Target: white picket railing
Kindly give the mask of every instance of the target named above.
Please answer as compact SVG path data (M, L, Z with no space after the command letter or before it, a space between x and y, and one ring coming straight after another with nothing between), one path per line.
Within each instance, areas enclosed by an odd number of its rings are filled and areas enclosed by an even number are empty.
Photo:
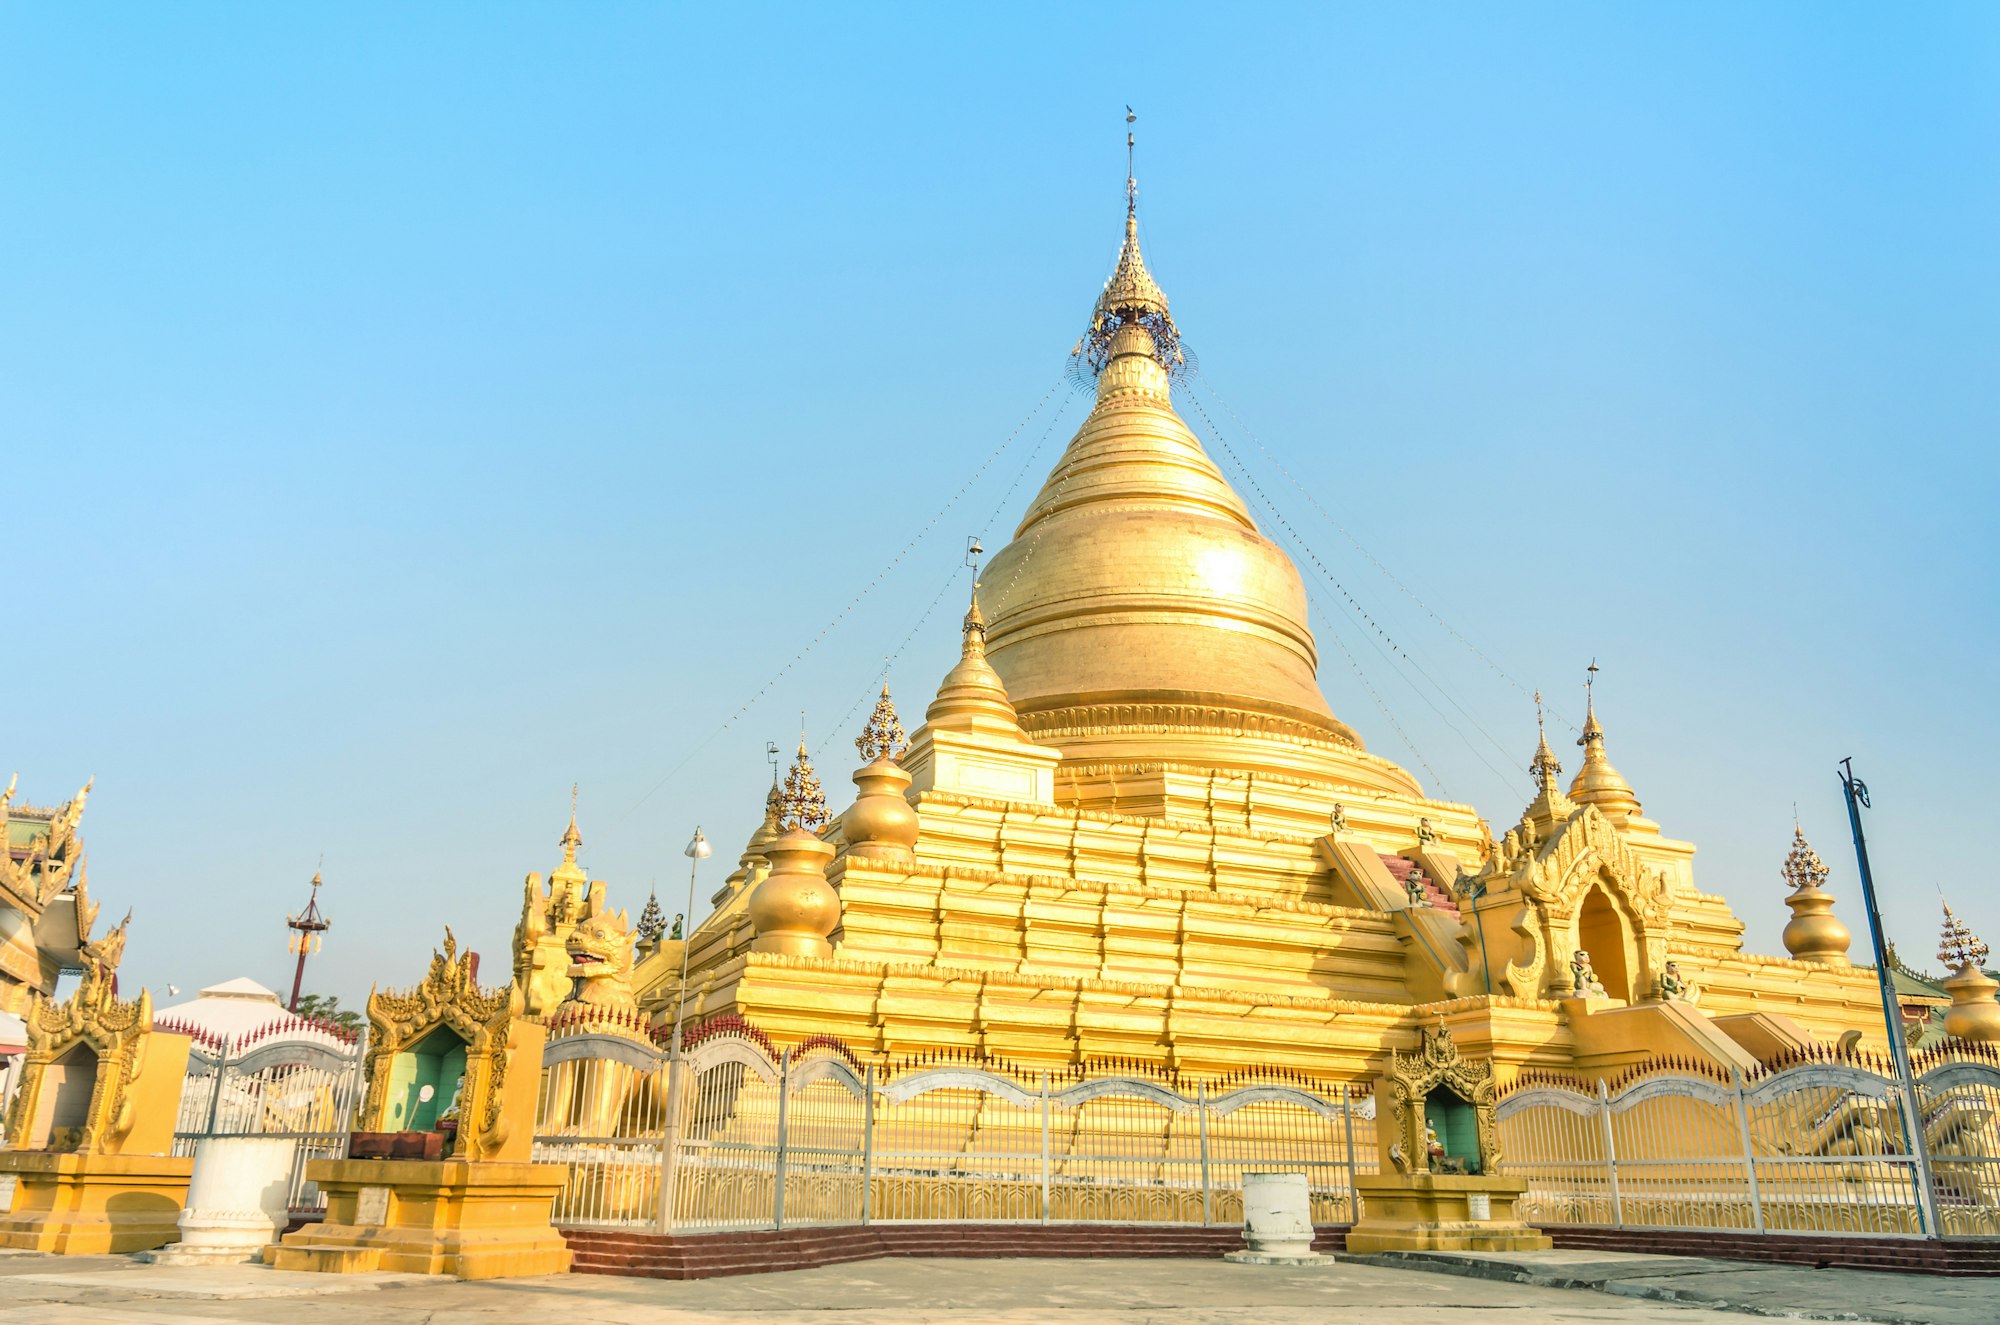
M1656 1072L1614 1091L1602 1083L1539 1081L1516 1087L1496 1107L1503 1172L1530 1182L1521 1213L1536 1225L1918 1236L2000 1236L2000 1066L1974 1047L1955 1047L1919 1059L1914 1110L1887 1066L1858 1058L1800 1062L1747 1079L1739 1072L1722 1079L1697 1072Z
M723 1231L891 1221L1240 1223L1242 1173L1275 1169L1307 1173L1317 1222L1346 1222L1356 1209L1353 1174L1373 1169L1373 1095L1343 1086L1319 1090L1275 1078L1187 1086L1132 1073L1080 1074L966 1065L919 1065L884 1074L828 1040L773 1055L753 1032L733 1031L702 1038L680 1058L622 1036L583 1033L554 1039L545 1058L535 1146L536 1161L564 1164L571 1176L556 1209L559 1226L664 1231Z

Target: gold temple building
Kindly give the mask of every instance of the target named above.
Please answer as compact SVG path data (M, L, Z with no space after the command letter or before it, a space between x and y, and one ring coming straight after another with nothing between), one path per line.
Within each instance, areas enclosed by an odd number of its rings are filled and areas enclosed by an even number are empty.
M805 750L692 937L683 999L680 941L651 936L632 980L641 1008L663 1021L738 1014L784 1045L830 1034L865 1056L945 1050L1042 1066L1119 1058L1202 1073L1273 1064L1328 1078L1359 1078L1435 1024L1509 1075L1525 1066L1608 1073L1663 1053L1728 1069L1848 1035L1882 1046L1882 1009L1873 972L1852 966L1818 859L1799 835L1786 867L1794 913L1784 958L1747 953L1731 906L1696 880L1693 844L1667 836L1608 758L1609 736L1590 705L1576 773L1568 781L1545 735L1528 760L1530 795L1497 840L1473 806L1438 800L1334 713L1320 688L1304 583L1173 407L1181 334L1142 256L1129 192L1124 241L1078 354L1095 374L1096 404L975 590L963 627L962 652L907 741L886 690L863 736L854 803L832 817ZM605 908L574 863L574 818L552 891L531 877L518 961L549 998L567 924Z
M35 996L50 998L63 971L81 971L92 946L92 933L98 909L88 896L87 871L78 827L91 789L88 784L61 807L42 808L16 803L16 780L12 778L0 793L0 1013L24 1018Z

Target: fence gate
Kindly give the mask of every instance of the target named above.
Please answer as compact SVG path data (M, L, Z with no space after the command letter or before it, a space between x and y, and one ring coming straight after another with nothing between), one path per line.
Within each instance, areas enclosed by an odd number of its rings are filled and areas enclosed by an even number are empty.
M345 1157L350 1128L361 1097L364 1047L360 1040L345 1044L329 1034L269 1039L245 1050L227 1041L214 1045L196 1044L191 1048L176 1127L173 1154L191 1157L202 1138L216 1136L258 1136L296 1140L288 1191L290 1212L309 1217L323 1213L324 1199L304 1174L308 1160Z

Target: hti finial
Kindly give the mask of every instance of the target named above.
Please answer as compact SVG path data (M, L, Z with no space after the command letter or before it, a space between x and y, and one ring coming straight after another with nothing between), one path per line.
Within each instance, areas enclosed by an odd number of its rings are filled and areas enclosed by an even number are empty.
M1533 696L1537 711L1538 733L1545 733L1543 705L1543 698L1538 688Z
M577 823L578 784L572 783L572 809L569 822L560 842L564 850L564 865L574 865L577 849L583 844Z
M778 786L781 749L777 742L767 741L765 754L772 771L772 782L774 787Z
M1128 208L1128 218L1136 218L1136 181L1134 165L1135 134L1128 128L1127 138L1128 154L1127 198ZM1128 126L1136 122L1137 117L1128 103L1125 120Z

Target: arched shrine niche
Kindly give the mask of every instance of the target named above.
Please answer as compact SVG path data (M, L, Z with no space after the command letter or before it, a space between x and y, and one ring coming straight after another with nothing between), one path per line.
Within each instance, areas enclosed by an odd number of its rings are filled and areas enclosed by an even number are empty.
M86 1041L75 1042L44 1069L40 1096L23 1150L75 1151L82 1143L95 1093L100 1060L96 1049Z
M1595 974L1609 996L1629 1001L1635 998L1634 974L1640 964L1636 941L1630 925L1600 878L1585 895L1577 914L1575 948L1587 952Z

